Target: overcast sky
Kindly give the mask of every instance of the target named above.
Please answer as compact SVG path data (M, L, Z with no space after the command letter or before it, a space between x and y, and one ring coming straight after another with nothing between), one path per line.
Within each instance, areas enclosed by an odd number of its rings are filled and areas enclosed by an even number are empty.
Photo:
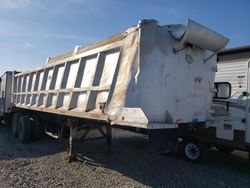
M47 57L56 55L73 50L74 46L78 45L82 46L91 43L104 39L109 36L117 33L132 25L137 24L139 19L152 18L157 19L161 25L170 24L186 24L187 19L190 18L201 23L230 38L230 42L228 47L233 47L250 44L250 0L190 0L186 1L174 0L169 1L167 0L102 0L0 0L0 75L7 70L16 70L20 71L38 67L45 63Z

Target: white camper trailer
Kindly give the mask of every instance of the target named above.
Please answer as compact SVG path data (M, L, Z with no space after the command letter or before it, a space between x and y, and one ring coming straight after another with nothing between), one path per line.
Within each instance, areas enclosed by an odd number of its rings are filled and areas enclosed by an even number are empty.
M190 20L187 25L168 25L160 26L156 20L142 20L136 25L119 34L97 43L86 47L76 47L74 51L56 57L48 58L47 63L41 67L28 71L15 74L11 72L7 72L1 83L2 87L5 91L0 100L2 105L1 114L11 114L13 135L18 136L21 142L29 142L32 137L32 130L37 131L40 123L53 120L64 126L59 129L48 127L48 122L45 127L46 133L59 139L64 127L70 127L70 154L72 158L74 141L84 138L93 127L98 129L110 145L112 127L118 127L148 133L149 149L154 151L165 150L170 146L177 144L177 127L182 124L203 123L207 121L214 90L214 79L216 68L216 52L224 48L227 43L228 39L210 29ZM101 125L106 125L106 133L101 129Z
M200 145L195 144L198 152L201 143L206 147L216 146L221 152L231 153L235 149L246 151L250 151L250 94L250 45L241 47L226 49L218 53L218 59L216 76L215 81L215 87L216 91L214 96L213 107L212 105L213 110L210 123L209 121L206 126L197 130L189 135L194 137L197 142L198 140ZM194 158L199 158L197 152Z

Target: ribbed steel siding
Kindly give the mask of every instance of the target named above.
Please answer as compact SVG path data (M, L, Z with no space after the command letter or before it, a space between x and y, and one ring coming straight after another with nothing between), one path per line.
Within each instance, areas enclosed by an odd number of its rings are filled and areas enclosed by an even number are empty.
M74 59L67 62L58 63L54 65L48 65L42 68L21 74L19 74L14 78L13 99L14 104L19 107L30 108L40 110L50 109L64 111L84 112L92 110L100 111L99 105L107 102L110 88L114 76L120 53L120 48L114 48L116 49L111 49L79 58Z
M219 62L217 65L218 69L215 80L217 82L230 82L232 87L232 92L233 98L237 98L238 96L242 94L242 92L247 90L247 61L232 61L228 62Z

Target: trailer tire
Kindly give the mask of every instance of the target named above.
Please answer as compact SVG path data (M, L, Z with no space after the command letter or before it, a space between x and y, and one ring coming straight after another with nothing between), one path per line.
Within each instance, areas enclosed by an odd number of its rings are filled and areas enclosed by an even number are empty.
M206 148L202 143L195 139L187 139L183 141L183 150L184 156L187 161L195 163L201 161L206 150Z
M220 152L228 154L232 153L234 150L234 148L225 146L216 146L216 147Z
M31 121L28 116L21 116L19 120L18 129L18 137L20 142L23 143L28 143L31 139L31 132L32 126Z
M12 135L15 137L19 136L18 135L18 128L19 120L21 116L21 114L19 113L15 113L13 116L12 121L12 125L11 123L12 127Z

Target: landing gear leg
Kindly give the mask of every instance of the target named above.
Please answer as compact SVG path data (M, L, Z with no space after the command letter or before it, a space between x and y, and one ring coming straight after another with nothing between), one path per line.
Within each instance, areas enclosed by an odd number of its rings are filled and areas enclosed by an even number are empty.
M69 146L68 161L68 162L72 162L76 160L75 146L76 142L76 137L75 139L76 134L75 134L77 130L77 125L78 125L77 121L69 120L67 121L69 122L67 122L70 127L70 131Z
M111 148L112 144L112 129L110 125L106 125L106 136L107 150L109 154L112 152L112 146Z
M66 126L70 128L69 148L68 157L68 162L72 162L77 160L77 158L75 150L76 144L81 141L84 141L98 139L106 139L106 141L108 153L109 155L112 151L111 147L112 133L112 127L109 125L105 125L106 131L102 130L102 127L98 125L99 126L91 125L93 126L80 125L80 123L79 121L75 119L76 120L69 119L66 124ZM87 139L87 136L91 129L98 129L101 134L101 136L97 137L88 137Z

